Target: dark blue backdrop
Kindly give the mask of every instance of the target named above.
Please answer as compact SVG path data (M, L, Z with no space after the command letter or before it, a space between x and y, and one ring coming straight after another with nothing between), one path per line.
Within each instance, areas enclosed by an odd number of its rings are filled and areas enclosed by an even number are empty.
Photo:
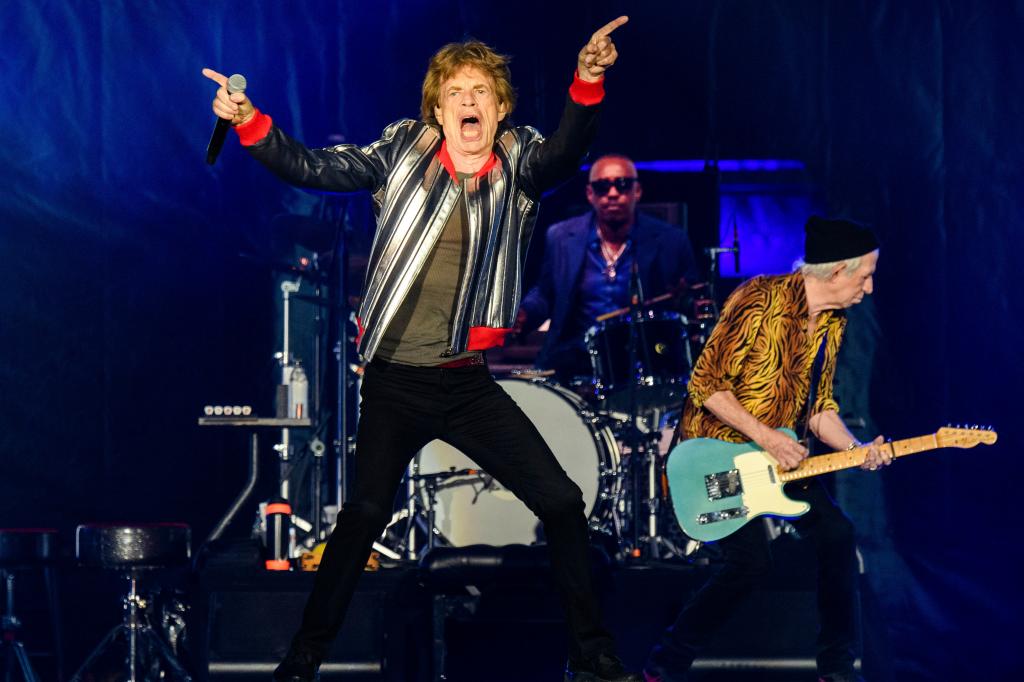
M248 75L252 99L294 135L314 145L338 138L368 143L388 121L417 114L419 83L429 55L442 43L473 34L511 55L521 105L514 118L549 131L556 120L578 48L593 29L628 7L616 2L518 3L499 7L477 2L89 2L17 0L0 5L0 120L3 185L0 201L0 524L71 526L96 519L184 519L204 536L245 475L236 437L200 432L194 420L204 402L251 401L265 393L273 341L271 277L266 267L238 257L238 251L260 252L275 237L268 218L305 200L247 159L232 139L213 168L203 163L213 88L199 73L203 65ZM869 397L858 396L882 432L895 438L931 431L946 421L995 424L1000 444L982 450L937 452L902 461L870 483L853 484L847 506L860 523L871 579L884 611L896 672L904 679L1016 679L1024 669L1012 647L1022 603L1014 482L1024 473L1014 450L1021 434L1012 392L1023 379L1017 355L1022 344L1018 225L1024 217L1024 46L1024 2L727 2L643 3L617 36L622 58L609 77L607 106L596 151L621 150L639 159L698 158L713 148L724 158L794 158L805 162L831 210L876 224L884 243L872 315L858 313L852 379L871 386Z

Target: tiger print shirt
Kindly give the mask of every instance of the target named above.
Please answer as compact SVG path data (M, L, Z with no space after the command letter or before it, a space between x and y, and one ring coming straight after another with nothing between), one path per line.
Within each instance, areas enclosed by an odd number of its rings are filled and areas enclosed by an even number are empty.
M828 410L838 411L832 388L838 352L846 322L845 311L828 309L819 315L812 339L808 338L807 328L809 312L802 273L796 272L788 275L756 277L742 284L727 300L719 320L695 365L689 384L689 392L680 426L683 438L708 437L733 442L746 442L749 438L719 420L702 405L715 392L727 390L758 420L772 427L794 428L805 413L812 366L824 335L829 333L813 414Z

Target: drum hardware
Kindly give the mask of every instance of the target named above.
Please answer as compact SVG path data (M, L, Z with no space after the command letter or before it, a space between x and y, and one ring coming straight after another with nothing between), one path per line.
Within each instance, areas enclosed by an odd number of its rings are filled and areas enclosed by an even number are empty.
M421 530L432 529L427 539L457 547L475 544L505 545L535 543L538 539L538 521L533 513L509 491L483 472L461 451L441 441L433 441L423 448L411 461L407 481L407 504L392 520L417 519ZM526 413L569 476L581 489L590 526L594 530L617 537L624 524L622 516L622 487L618 444L607 420L575 393L562 386L539 379L505 378L497 382ZM406 556L419 554L414 546L410 553L408 545L418 540L414 534L404 541L403 552ZM437 488L429 491L420 481L430 482L430 476L436 477ZM433 509L433 522L428 522L424 511Z
M635 255L630 280L630 307L600 317L585 337L603 416L615 421L615 434L624 447L620 475L622 493L616 505L616 531L619 542L619 554L621 558L654 559L684 555L678 546L660 533L661 489L660 427L663 416L683 402L692 361L687 329L688 319L678 313L652 311L647 306L674 297L673 292L645 301Z
M607 410L629 413L636 413L630 406L630 391L636 392L634 398L642 410L672 406L681 404L685 395L685 387L692 364L685 317L676 312L657 312L639 308L635 314L600 323L590 328L584 338L590 358L595 381L595 391L602 407Z
M449 544L436 525L437 497L440 492L462 486L474 486L476 496L493 486L495 480L481 470L469 468L448 470L423 474L419 472L415 458L410 464L407 474L407 505L394 513L381 538L373 544L375 550L394 560L403 559L414 561L419 558L420 552L417 531L426 537L426 549L431 549L440 543ZM385 542L391 542L392 546L387 546ZM398 526L405 520L404 526Z

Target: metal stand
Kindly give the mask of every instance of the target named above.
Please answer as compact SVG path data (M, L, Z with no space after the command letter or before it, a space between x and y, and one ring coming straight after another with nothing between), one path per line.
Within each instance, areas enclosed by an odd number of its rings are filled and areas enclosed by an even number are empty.
M17 634L21 627L21 623L14 614L14 574L10 571L0 570L0 577L5 582L6 600L6 607L0 623L0 635L3 639L0 643L5 654L4 680L11 682L15 663L20 670L25 682L38 682L39 678L32 667L23 643L17 639Z
M636 395L638 386L643 380L645 369L638 356L637 349L642 346L646 349L647 343L641 344L643 329L639 322L645 311L643 304L643 289L638 270L639 255L635 253L631 270L628 357L628 366L634 373L628 387L628 420L624 440L630 451L627 467L631 504L629 544L623 553L633 559L647 558L652 559L662 558L663 549L670 553L677 553L674 547L660 536L658 530L658 514L660 506L658 491L658 439L657 435L658 409L641 410ZM640 422L645 422L647 426L645 435L640 428ZM643 512L646 511L646 519L641 521Z
M160 668L161 663L165 664L169 672L182 682L191 682L191 678L167 643L162 640L145 619L146 599L137 591L137 574L131 573L125 575L129 583L128 592L124 599L124 621L114 628L101 642L85 661L70 681L79 682L92 678L87 674L92 666L122 639L128 648L125 660L127 682L156 679L166 679L167 675Z
M394 513L384 532L385 537L401 522L406 522L400 534L391 535L399 539L391 548L378 541L372 547L386 556L394 559L419 560L423 552L437 547L439 542L447 544L446 540L436 524L437 495L444 490L465 485L472 485L482 480L489 484L490 478L480 470L474 469L451 470L424 474L420 473L415 457L410 463L406 478L407 505ZM417 529L425 536L425 544L421 552Z
M247 501L255 488L259 473L259 460L258 437L254 431L250 436L250 454L247 480L242 490L207 538L204 545L219 539L229 525Z
M284 387L285 395L278 397L278 417L294 417L295 415L280 413L281 407L280 402L284 403L286 413L289 402L286 391L290 385L294 366L290 348L290 303L291 295L298 293L301 286L302 277L292 280L286 280L281 283L280 287L282 294L282 350L279 356L279 360L281 364L281 382L280 386ZM279 458L279 495L281 499L290 500L288 479L291 469L291 455L290 430L286 427L281 429L280 441L273 447Z

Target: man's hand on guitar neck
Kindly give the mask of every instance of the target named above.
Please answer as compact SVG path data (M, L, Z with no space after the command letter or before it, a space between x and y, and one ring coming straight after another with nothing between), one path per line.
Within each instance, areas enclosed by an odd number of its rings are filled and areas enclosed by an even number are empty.
M882 447L884 443L884 437L879 435L870 443L870 447L867 453L865 461L861 466L862 469L874 471L884 466L891 465L894 459L891 448Z
M810 428L822 442L838 451L870 445L865 461L861 466L862 469L874 471L893 462L892 448L883 447L884 437L880 435L869 443L860 443L853 435L835 410L826 410L812 416L810 420Z

